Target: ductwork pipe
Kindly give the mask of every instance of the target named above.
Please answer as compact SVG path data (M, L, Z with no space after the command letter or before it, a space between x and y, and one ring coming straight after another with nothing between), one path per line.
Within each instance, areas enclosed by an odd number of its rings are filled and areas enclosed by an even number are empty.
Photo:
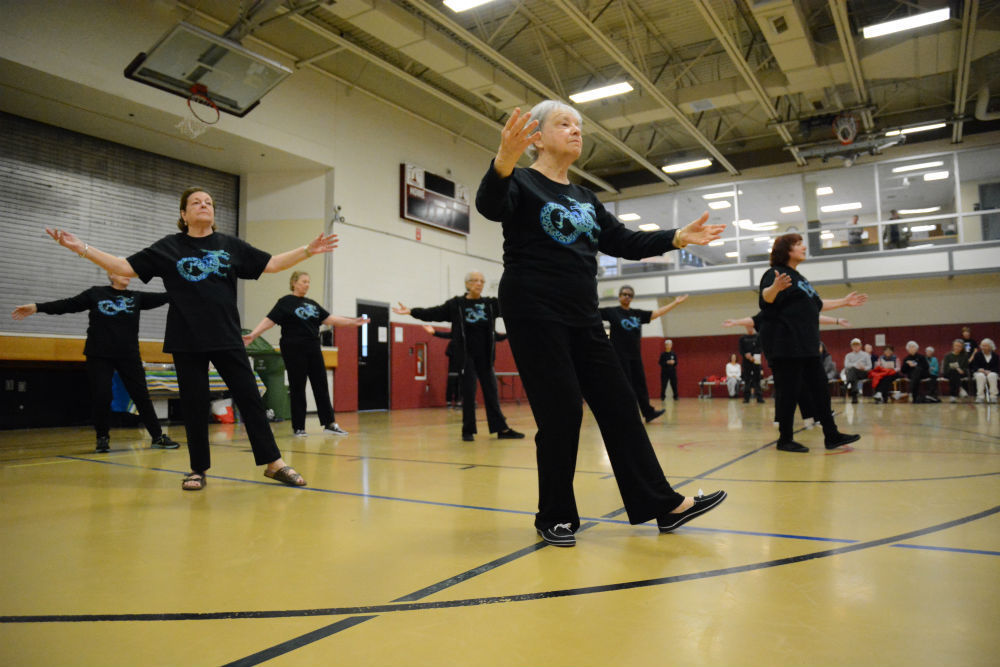
M989 86L984 84L978 91L975 113L975 119L982 121L991 121L1000 119L1000 112L993 112L991 113L987 111L989 103L990 95Z

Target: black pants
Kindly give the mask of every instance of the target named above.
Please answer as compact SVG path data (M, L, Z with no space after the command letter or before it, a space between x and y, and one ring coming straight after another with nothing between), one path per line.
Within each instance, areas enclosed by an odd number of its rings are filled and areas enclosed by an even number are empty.
M898 378L898 374L894 373L890 375L883 376L876 386L873 389L873 393L881 393L884 399L887 400L892 390L893 382Z
M962 382L968 379L968 374L960 374L957 370L951 369L947 369L945 372L945 376L948 380L949 384L949 392L951 396L956 397L958 396L962 387Z
M678 383L676 369L674 366L661 366L661 382L660 395L661 399L665 398L667 385L671 384L673 398L678 398Z
M635 396L641 413L644 418L650 418L656 413L656 409L650 404L643 364L641 358L619 358L621 366L628 382L632 389Z
M837 435L838 430L831 413L831 407L826 374L819 356L804 358L785 358L768 360L773 374L775 390L774 394L776 419L779 425L779 441L788 442L793 440L794 423L794 412L797 403L801 405L803 413L812 412L810 416L821 424L825 435L828 439Z
M153 439L160 437L162 430L148 393L145 375L140 357L136 355L127 357L109 357L87 356L86 366L89 382L92 405L93 423L98 438L109 437L110 406L112 398L112 378L116 370L138 411L140 418Z
M863 369L852 367L846 369L845 376L848 387L848 391L851 396L857 396L861 390L861 381L868 377L868 371Z
M208 436L208 418L210 398L208 371L208 363L212 363L226 384L244 423L257 466L274 462L281 457L265 413L265 409L245 349L229 349L202 352L174 352L173 356L179 385L181 407L185 425L191 470L197 472L206 472L210 467L210 456Z
M929 373L919 366L917 366L904 371L904 375L909 379L909 385L912 401L916 401L920 399L921 395L921 379L929 377ZM936 387L933 383L930 395L936 395Z
M461 374L461 368L457 363L453 363L451 355L449 356L448 371L446 386L445 398L447 404L457 404L461 396L460 382Z
M751 361L743 358L741 367L742 373L742 379L744 386L743 396L746 401L751 397L751 389L755 397L761 397L761 366Z
M477 433L476 420L476 394L477 382L482 389L489 432L494 433L506 430L507 424L500 408L497 382L493 366L489 357L485 354L467 353L461 377L461 382L463 406L463 424L462 431L463 435L469 435Z
M306 418L306 379L311 386L317 409L317 415L321 424L325 426L335 422L335 416L327 383L327 374L321 349L318 342L281 344L280 348L288 376L292 430L304 430Z
M574 530L580 525L573 484L583 412L582 401L586 401L599 426L629 520L633 524L643 523L670 511L683 502L683 496L672 489L664 476L636 407L636 398L602 326L573 327L552 321L506 319L506 326L513 355L537 425L536 454L539 479L539 508L534 525L541 530L562 523L570 523Z

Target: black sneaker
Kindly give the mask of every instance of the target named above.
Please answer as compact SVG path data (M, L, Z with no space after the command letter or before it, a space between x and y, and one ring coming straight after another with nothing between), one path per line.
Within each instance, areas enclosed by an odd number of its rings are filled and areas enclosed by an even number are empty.
M96 452L101 453L105 453L110 451L110 438L106 436L104 437L98 437L96 444Z
M826 440L825 446L828 450L837 448L860 440L861 436L857 434L848 434L838 433L837 435Z
M470 442L474 441L474 434L464 434L463 432L462 436L462 440L468 442Z
M165 434L161 434L159 437L154 439L151 444L152 448L165 449L177 449L181 445L171 439Z
M765 403L765 399L761 396L757 396L756 401L758 403Z
M572 547L576 544L574 534L569 523L560 523L548 528L536 530L545 542L554 546L563 547Z
M659 410L655 410L648 415L645 419L646 423L648 423L656 419L664 414L665 410L661 409Z
M523 439L525 436L525 434L516 431L508 427L506 430L498 432L497 436L499 440L500 439Z
M777 443L777 449L781 451L801 453L806 453L810 450L803 445L794 441L780 442Z
M700 494L695 497L693 506L683 512L663 515L657 518L657 523L660 533L668 533L689 521L713 509L726 499L727 494L723 489L707 495Z
M858 404L859 400L857 394L852 394L851 397L851 403L854 404Z

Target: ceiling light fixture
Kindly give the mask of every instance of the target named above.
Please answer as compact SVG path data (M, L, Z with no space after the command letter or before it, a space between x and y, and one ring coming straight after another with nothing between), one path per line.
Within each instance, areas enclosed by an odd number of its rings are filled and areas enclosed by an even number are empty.
M926 181L944 180L949 178L951 172L947 171L937 171L935 172L928 172L923 175L923 180Z
M622 94L632 91L633 87L627 82L622 82L576 93L569 96L570 100L578 104Z
M726 252L725 255L728 258L737 258L740 254L736 251L732 251L730 252Z
M847 203L824 206L820 208L820 211L825 213L860 209L862 206L862 202L851 202Z
M669 174L705 168L711 166L713 160L706 158L692 161L665 165L660 169Z
M724 201L712 201L708 203L709 208L716 210L728 208L732 206L730 202L722 200Z
M820 233L820 238L823 239L832 239L835 237L834 236L833 232L827 231Z
M937 212L942 208L939 206L935 206L931 207L910 209L900 209L896 212L901 215L912 215L927 214Z
M736 193L732 191L726 191L724 192L720 192L710 193L702 195L702 198L706 200L712 200L722 198L734 197Z
M449 7L453 11L457 13L462 12L493 1L494 0L444 0L443 4Z
M910 229L911 232L919 232L932 231L936 229L937 225L931 224L926 225L920 225L912 226Z
M862 31L864 38L868 39L917 28L945 21L950 18L950 8L947 8L926 12L895 20L864 27Z
M901 173L943 166L943 161L933 161L929 162L925 162L897 167L892 169L892 173Z
M947 124L943 122L900 129L898 130L892 130L885 133L887 137L903 134L903 135L933 130L943 128Z
M829 186L821 186L816 189L816 196L824 196L833 194L833 188Z
M638 229L642 231L655 231L661 229L659 225L655 223L644 223L646 224L638 225Z
M625 213L618 215L619 220L626 222L636 221L641 219L640 215L633 213Z
M790 205L788 206L784 206L779 209L782 214L789 214L799 212L802 210L798 205Z
M719 239L711 241L708 245L714 247L721 246L725 244L725 241L724 241L720 239Z

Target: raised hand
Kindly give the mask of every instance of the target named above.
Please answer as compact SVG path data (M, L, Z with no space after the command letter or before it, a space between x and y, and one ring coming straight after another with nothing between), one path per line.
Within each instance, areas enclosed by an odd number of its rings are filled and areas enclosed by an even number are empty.
M83 253L86 244L70 232L61 230L56 228L46 228L45 231L51 238L61 245L79 254Z
M306 246L309 255L332 252L338 245L338 238L336 234L325 235L321 233Z
M859 294L855 292L852 292L845 297L844 296L845 305L850 306L859 306L865 303L868 298L868 294Z
M773 284L778 292L782 291L788 288L792 285L792 280L789 274L776 271L776 276Z
M516 108L509 117L501 133L501 142L494 163L494 168L499 175L503 177L509 176L520 157L533 142L537 136L538 120L531 120L531 114L527 112L522 114L520 108Z
M710 242L720 237L726 226L725 224L706 224L709 218L709 213L706 211L696 220L690 223L676 232L674 242L677 247L683 247L689 244L702 245L706 245Z
M425 331L427 333L433 335L435 332L435 330L432 326L428 325L422 325L422 327Z
M15 320L21 320L37 312L37 305L33 303L31 304L19 305L12 312L12 318Z
M398 302L398 306L392 308L392 311L397 314L404 315L410 315L411 310L400 302Z

